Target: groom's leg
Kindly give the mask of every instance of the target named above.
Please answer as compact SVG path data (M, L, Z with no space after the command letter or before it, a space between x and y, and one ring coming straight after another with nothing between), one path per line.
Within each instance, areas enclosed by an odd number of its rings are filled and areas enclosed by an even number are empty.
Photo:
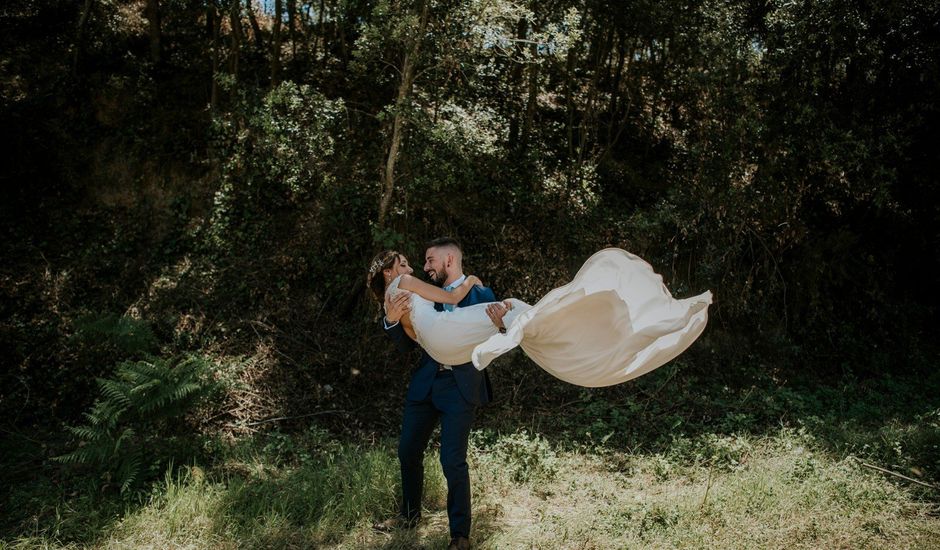
M437 376L432 392L433 403L441 412L441 447L440 460L448 486L447 507L451 537L459 536L469 538L471 521L471 491L468 465L466 461L470 428L475 416L476 406L465 401L458 389L453 374L448 372Z
M417 520L420 516L423 485L423 456L429 440L439 415L430 398L422 401L414 401L406 400L404 407L402 429L399 443L398 454L401 468L402 488L402 495L401 516L408 520Z

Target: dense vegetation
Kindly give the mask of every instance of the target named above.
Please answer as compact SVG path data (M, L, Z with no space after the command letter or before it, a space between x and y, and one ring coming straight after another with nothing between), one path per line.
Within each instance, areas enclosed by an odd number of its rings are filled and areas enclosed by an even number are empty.
M466 266L502 295L532 300L569 278L588 255L605 246L625 247L652 262L677 297L712 289L716 299L705 336L675 363L632 384L591 392L559 383L516 353L493 368L497 402L478 421L483 434L510 432L509 439L480 435L478 463L522 464L522 485L529 482L527 454L559 456L559 465L585 451L643 453L632 472L655 471L659 458L698 480L709 467L753 453L772 461L774 450L802 441L815 461L810 477L841 468L855 455L928 483L940 482L940 376L937 371L935 284L940 263L940 192L936 144L940 139L940 4L934 1L683 1L368 0L5 0L0 7L0 125L5 135L0 174L7 192L0 204L0 317L3 534L87 543L168 470L165 491L190 489L173 475L182 463L209 468L213 483L243 474L250 448L297 478L327 476L337 456L360 456L362 470L392 476L360 514L386 514L393 502L394 465L381 446L397 434L398 411L413 358L397 356L376 328L377 310L363 285L367 263L377 248L394 247L419 258L428 238L451 234L466 245ZM339 541L361 515L336 508L326 499L287 521L330 523L313 534L291 533L281 545L304 545L291 537ZM666 505L652 521L667 530L702 520ZM271 541L242 519L235 530L260 547ZM80 527L59 518L61 501L81 511ZM912 543L895 525L877 544ZM903 494L856 499L902 507ZM226 498L251 498L251 475ZM925 489L909 498L936 503L937 491ZM81 500L90 485L106 503ZM788 467L809 457L786 452ZM519 440L525 453L505 456ZM871 479L851 477L856 490ZM498 547L499 530L485 531Z

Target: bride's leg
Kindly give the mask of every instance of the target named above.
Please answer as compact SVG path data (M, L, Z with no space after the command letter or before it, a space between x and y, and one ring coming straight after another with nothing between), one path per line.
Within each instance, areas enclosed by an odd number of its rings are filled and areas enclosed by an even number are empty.
M417 343L417 338L416 334L412 325L410 314L407 314L400 319L403 329L409 338L410 338Z

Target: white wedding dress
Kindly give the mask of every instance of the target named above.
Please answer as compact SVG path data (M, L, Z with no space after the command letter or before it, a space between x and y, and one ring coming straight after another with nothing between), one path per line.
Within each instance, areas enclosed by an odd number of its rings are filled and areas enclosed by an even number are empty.
M518 346L538 365L561 380L584 387L610 386L638 377L668 362L689 347L704 330L707 320L707 308L713 299L710 292L679 300L674 299L649 264L637 256L623 250L611 248L602 250L587 260L570 283L551 291L534 305L510 298L513 307L503 319L508 332L500 334L487 315L485 303L441 312L435 310L432 302L413 293L410 316L418 344L436 361L449 366L471 362L481 371L499 356ZM386 289L392 296L398 292L399 276Z

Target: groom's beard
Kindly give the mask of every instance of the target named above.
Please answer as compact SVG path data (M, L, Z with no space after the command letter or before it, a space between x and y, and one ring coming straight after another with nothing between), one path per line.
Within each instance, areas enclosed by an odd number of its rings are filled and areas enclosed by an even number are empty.
M426 272L426 273L433 284L439 287L443 287L447 277L445 270L430 270Z

